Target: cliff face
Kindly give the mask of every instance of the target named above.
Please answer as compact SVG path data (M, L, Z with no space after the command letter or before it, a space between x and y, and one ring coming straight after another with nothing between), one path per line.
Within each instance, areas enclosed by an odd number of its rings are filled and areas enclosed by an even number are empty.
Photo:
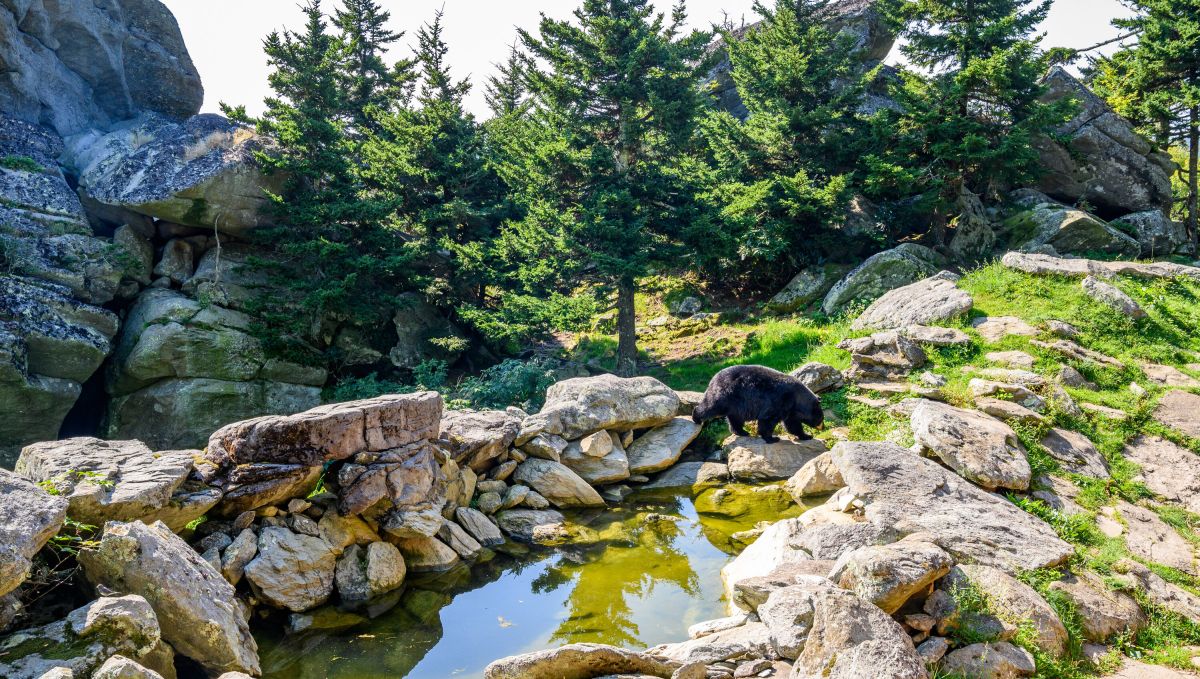
M200 77L189 56L174 16L159 0L0 0L0 111L16 119L48 127L64 137L95 127L103 127L149 111L182 120L198 112L204 98Z

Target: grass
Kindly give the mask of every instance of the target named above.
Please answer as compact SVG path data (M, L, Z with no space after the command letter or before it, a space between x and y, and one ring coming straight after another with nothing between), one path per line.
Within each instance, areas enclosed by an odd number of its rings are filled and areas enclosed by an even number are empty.
M33 173L41 173L46 170L31 157L20 155L6 155L0 158L0 168Z

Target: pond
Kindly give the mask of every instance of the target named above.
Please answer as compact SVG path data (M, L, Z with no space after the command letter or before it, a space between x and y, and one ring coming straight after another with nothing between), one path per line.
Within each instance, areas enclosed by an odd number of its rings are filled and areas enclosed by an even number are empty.
M730 487L706 490L694 499L690 494L637 494L618 508L567 515L569 520L587 525L590 544L497 555L491 561L437 576L413 576L395 597L364 613L373 619L347 618L331 610L316 616L332 625L358 623L348 629L286 634L281 625L268 621L256 625L265 678L271 679L417 679L480 678L487 664L498 658L576 642L598 642L636 649L686 639L689 625L727 614L719 570L739 551L731 534L752 528L760 521L774 521L801 513L779 487Z

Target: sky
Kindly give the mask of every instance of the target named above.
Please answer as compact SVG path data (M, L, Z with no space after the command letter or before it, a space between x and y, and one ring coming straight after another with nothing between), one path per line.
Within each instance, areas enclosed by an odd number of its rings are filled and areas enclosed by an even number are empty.
M192 57L205 84L204 112L217 112L219 103L244 104L252 115L262 112L262 99L268 94L266 62L261 41L272 29L301 29L304 24L298 0L162 0L175 14ZM577 3L571 0L381 0L384 7L392 13L392 29L407 33L394 50L396 58L409 55L416 38L416 29L431 18L437 9L444 8L445 39L450 49L449 58L455 77L469 77L476 84L467 101L468 108L481 117L488 116L483 94L483 81L495 71L495 63L504 59L516 36L516 27L535 28L541 12L555 18L568 18ZM1125 11L1117 0L1057 0L1042 30L1046 35L1046 46L1086 47L1119 35L1109 22ZM735 22L754 21L753 0L688 0L689 20L694 27L707 29L727 16ZM887 60L892 64L902 60L897 48ZM669 10L670 0L658 0L661 9Z

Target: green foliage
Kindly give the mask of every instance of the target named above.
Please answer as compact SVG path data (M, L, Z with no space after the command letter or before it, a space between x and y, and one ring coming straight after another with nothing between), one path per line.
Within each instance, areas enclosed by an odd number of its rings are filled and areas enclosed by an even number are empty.
M554 372L545 364L537 360L526 362L510 359L483 371L479 376L469 378L460 383L454 392L455 398L464 401L472 407L501 409L510 406L517 406L532 412L540 409L544 401L546 391L556 380Z
M489 307L465 306L459 309L460 316L482 334L492 346L506 352L515 353L530 341L553 331L582 331L599 311L599 304L594 297L586 295L565 295L555 291L544 297L500 292Z
M46 171L37 161L30 157L21 155L5 155L0 158L0 168L33 173L41 173Z

